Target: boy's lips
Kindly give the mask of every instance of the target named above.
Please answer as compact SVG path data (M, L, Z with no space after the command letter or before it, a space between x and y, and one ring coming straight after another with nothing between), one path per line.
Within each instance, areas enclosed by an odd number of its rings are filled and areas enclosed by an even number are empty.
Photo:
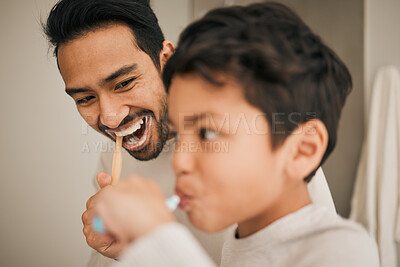
M176 189L176 196L177 194L180 198L179 208L185 211L190 211L191 207L190 206L193 199L193 197L188 195L187 195L177 188Z

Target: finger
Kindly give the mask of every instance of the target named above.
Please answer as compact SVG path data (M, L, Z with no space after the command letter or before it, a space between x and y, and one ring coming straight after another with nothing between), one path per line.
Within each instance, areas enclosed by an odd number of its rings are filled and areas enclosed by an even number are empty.
M96 194L92 196L87 200L86 204L86 208L87 210L91 208L93 206L94 202L93 202L97 194Z
M111 185L112 181L112 179L110 175L108 173L104 172L99 172L96 177L98 183L100 187L100 188L104 188L106 186Z
M125 242L114 240L112 244L104 249L103 252L104 255L105 253L110 256L107 257L116 258L120 257L121 252L125 250L125 248L130 244Z
M91 225L93 220L93 210L91 209L89 210L87 210L83 213L81 218L84 225Z
M110 246L116 240L109 235L105 235L99 234L95 232L90 228L92 227L84 227L84 232L86 239L87 244L91 247L97 250L101 248L104 248Z
M88 223L88 219L84 224L83 231L83 233L89 246L93 248L100 248L105 246L109 246L115 239L114 237L108 234L100 234L93 230L92 223Z
M110 211L107 205L106 206L104 202L104 198L103 200L99 201L94 208L94 212L101 218L105 229L106 229L107 234L112 235L115 239L119 240L120 235L118 235L120 225L119 224L115 219L113 215L110 214Z

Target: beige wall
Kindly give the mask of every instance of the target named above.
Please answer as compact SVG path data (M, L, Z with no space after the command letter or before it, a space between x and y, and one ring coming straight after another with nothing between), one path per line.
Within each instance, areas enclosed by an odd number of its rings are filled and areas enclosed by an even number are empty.
M323 167L336 205L337 211L341 214L345 216L349 215L351 195L361 148L361 144L363 136L363 84L364 80L363 75L363 9L364 4L363 0L287 0L276 0L285 4L294 9L315 32L320 35L325 42L339 54L349 68L353 78L354 86L353 91L349 97L343 112L342 119L340 125L337 145L335 150ZM230 4L237 4L244 5L261 1L253 0L216 1L208 0L195 0L195 7L198 7L196 17L200 14L204 14L208 6L212 7Z
M365 74L366 90L365 94L366 114L369 113L368 105L370 102L370 96L374 78L379 68L389 65L395 65L400 72L400 0L365 0L365 66L364 70ZM400 266L400 244L397 247L397 254L398 266Z
M74 103L64 92L64 84L59 74L53 57L48 51L48 45L41 32L39 22L41 17L45 17L56 0L1 0L0 5L0 116L1 120L0 157L1 178L0 183L0 266L21 267L85 266L91 250L86 244L82 231L81 215L84 210L86 201L94 192L92 181L100 149L107 149L105 139L86 127L77 112ZM175 40L191 15L189 1L185 0L167 0L175 6L166 5L166 0L151 0L169 39Z
M41 34L39 24L40 14L45 15L54 1L48 0L16 1L0 1L0 33L1 37L0 62L0 91L1 141L0 162L2 175L0 189L0 207L1 211L0 232L0 266L76 266L87 259L89 251L82 236L82 228L79 215L83 212L86 199L92 192L91 178L96 164L96 153L81 153L81 146L88 140L93 142L101 140L96 136L81 134L81 121L72 102L63 91L63 84L53 59L47 52L47 43Z
M365 3L365 55L365 59L366 103L369 103L369 96L373 82L374 76L379 68L388 65L394 65L400 70L400 0L366 0Z
M171 41L176 45L180 33L185 27L192 19L193 13L193 0L151 0L152 7L157 15L160 25L164 33L166 39Z

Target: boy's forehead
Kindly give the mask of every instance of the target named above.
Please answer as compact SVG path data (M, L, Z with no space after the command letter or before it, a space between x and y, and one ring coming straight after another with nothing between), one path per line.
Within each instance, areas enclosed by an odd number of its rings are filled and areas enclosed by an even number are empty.
M242 88L238 83L231 81L227 81L221 86L212 84L197 74L183 75L178 75L172 80L169 92L169 116L172 117L179 115L179 120L186 119L191 119L202 114L216 118L223 116L227 113L234 113L244 107L247 103L242 92Z
M221 85L216 85L208 81L200 75L195 73L183 75L178 75L173 78L169 89L169 93L171 96L171 100L177 98L187 98L193 100L189 102L204 104L200 106L223 100L227 101L239 102L245 100L242 92L243 92L241 85L234 80L227 77L223 79L218 79L218 81L221 81Z

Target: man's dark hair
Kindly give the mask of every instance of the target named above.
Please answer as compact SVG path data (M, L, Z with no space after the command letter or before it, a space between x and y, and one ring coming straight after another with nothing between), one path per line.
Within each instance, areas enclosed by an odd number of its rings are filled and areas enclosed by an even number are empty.
M46 23L43 24L43 29L49 41L54 47L54 55L58 57L58 50L59 46L75 39L82 37L88 33L113 24L120 23L127 25L132 31L136 41L138 48L148 54L157 68L160 69L159 56L163 46L164 37L154 13L149 4L149 0L60 0L51 10Z
M181 35L175 53L168 62L164 70L163 77L167 92L173 76L197 73L214 85L224 85L218 78L218 73L233 79L243 87L245 97L248 102L263 111L272 131L271 139L274 150L280 146L288 136L301 124L315 118L321 120L326 126L329 136L328 145L320 165L324 162L335 146L339 118L346 98L351 90L352 84L350 73L344 64L332 50L325 45L295 13L285 6L277 3L258 3L246 7L236 6L213 10L186 28ZM304 179L310 181L316 170ZM276 124L276 115L280 115L280 124Z

